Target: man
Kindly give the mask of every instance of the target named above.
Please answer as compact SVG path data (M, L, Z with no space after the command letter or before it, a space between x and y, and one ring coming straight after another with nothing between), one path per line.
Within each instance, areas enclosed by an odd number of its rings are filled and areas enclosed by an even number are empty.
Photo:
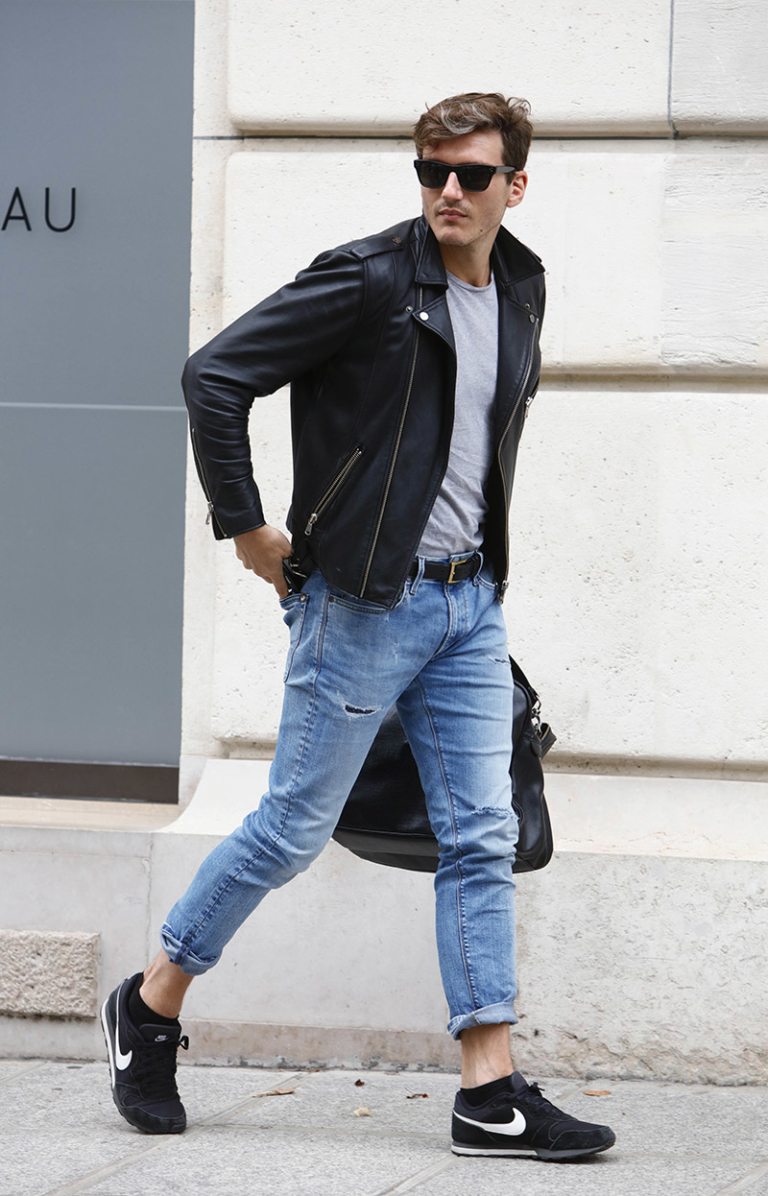
M502 216L524 199L531 130L527 103L473 92L447 99L422 115L414 129L423 216L321 255L292 282L242 317L191 358L183 374L193 447L216 538L232 537L242 565L275 587L290 634L284 706L268 792L242 825L211 853L161 929L162 952L149 967L114 990L102 1010L116 1105L126 1120L150 1133L179 1133L186 1124L174 1077L182 999L192 978L213 966L235 931L266 894L309 866L326 844L387 709L396 703L417 762L441 853L435 881L439 961L450 1012L449 1031L461 1042L462 1082L452 1115L454 1152L566 1159L605 1150L616 1140L609 1128L578 1122L555 1108L513 1068L508 1042L516 994L512 865L517 831L510 793L512 686L500 601L507 583L507 518L518 440L539 376L539 327L545 306L541 261L501 227ZM266 523L251 467L246 421L254 398L270 394L290 381L295 482L287 537Z

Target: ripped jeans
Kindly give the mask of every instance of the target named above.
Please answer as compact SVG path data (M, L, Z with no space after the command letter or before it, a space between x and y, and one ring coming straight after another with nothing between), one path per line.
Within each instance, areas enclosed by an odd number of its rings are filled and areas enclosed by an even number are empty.
M417 763L441 857L435 879L437 946L453 1036L478 1024L515 1022L514 889L512 870L518 827L511 808L510 755L512 715L512 685L505 626L492 577L487 567L474 578L450 584L417 577L407 582L399 605L389 611L331 588L316 570L300 592L281 601L290 634L283 711L268 791L255 809L202 863L188 890L171 911L160 935L169 958L191 976L203 973L217 962L226 943L269 891L285 884L312 863L329 839L385 713L395 701Z

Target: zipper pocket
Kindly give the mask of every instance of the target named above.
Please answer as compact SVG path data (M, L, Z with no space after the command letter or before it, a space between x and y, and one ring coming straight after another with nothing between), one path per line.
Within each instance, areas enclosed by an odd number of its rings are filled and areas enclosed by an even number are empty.
M226 534L223 530L215 513L214 506L211 498L203 465L197 450L195 431L194 426L191 430L191 441L201 483L207 503L208 511L205 522L206 526L210 524L213 518L222 535Z
M417 327L406 392L401 410L395 443L390 463L383 497L380 506L375 527L373 540L366 564L361 587L358 597L363 597L365 592L382 523L396 464L413 386L421 329ZM423 288L419 287L418 304L420 309L423 304Z
M336 475L329 486L323 494L310 515L303 533L306 537L310 536L318 519L336 495L346 480L352 469L362 455L362 449L357 446Z
M507 493L507 481L501 454L503 444L529 382L533 363L533 356L534 340L530 341L529 354L523 381L511 413L506 422L497 446L497 459L500 471L504 496L505 518L505 538L504 542L505 564L505 576L500 585L500 600L503 601L505 592L508 587L509 553L509 501ZM527 417L528 410L537 392L538 387L525 401L524 422Z

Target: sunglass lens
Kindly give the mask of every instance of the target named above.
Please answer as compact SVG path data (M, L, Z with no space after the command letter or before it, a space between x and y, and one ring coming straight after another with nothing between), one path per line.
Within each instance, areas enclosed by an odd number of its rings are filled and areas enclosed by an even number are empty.
M444 186L447 180L449 172L445 165L427 160L421 160L417 162L416 167L420 183L427 188L440 188Z
M485 166L479 165L471 165L458 169L457 174L459 182L463 189L474 191L483 191L488 187L493 176L493 170Z

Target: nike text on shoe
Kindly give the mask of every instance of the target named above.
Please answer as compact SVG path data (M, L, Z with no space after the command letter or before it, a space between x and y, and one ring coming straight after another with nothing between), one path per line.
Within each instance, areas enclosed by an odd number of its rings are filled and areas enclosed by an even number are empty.
M188 1038L181 1036L181 1026L144 1024L138 1027L132 1023L128 1010L129 997L135 986L142 983L142 972L122 982L108 997L101 1010L101 1018L108 1051L113 1099L118 1111L130 1124L147 1133L160 1134L182 1133L186 1127L186 1114L178 1094L175 1078L177 1047L188 1048Z
M455 1154L481 1156L512 1156L535 1155L546 1161L562 1161L579 1158L606 1150L615 1143L615 1135L609 1127L579 1121L558 1109L545 1098L536 1084L529 1085L518 1071L509 1076L509 1088L497 1094L478 1107L470 1106L460 1090L457 1094L452 1119L452 1149Z

